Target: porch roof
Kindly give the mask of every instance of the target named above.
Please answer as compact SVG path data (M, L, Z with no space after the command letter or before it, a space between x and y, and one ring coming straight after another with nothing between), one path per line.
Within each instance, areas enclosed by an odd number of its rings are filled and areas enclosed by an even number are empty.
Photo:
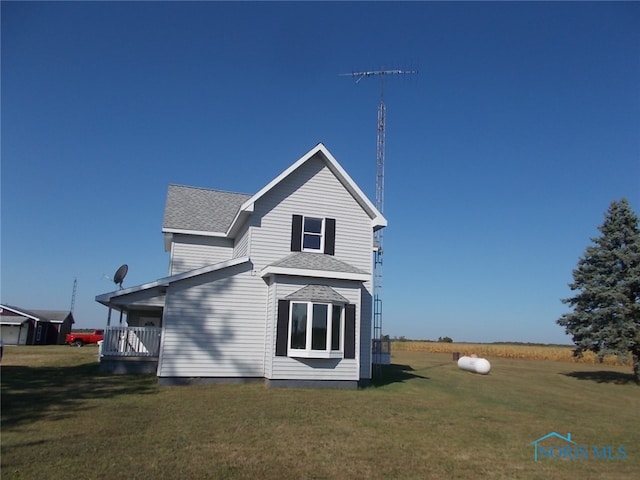
M127 296L140 298L140 294L146 298L151 298L164 296L166 289L170 284L183 280L219 270L246 263L250 261L249 257L239 257L227 261L221 262L167 277L162 278L152 282L122 289L96 296L95 300L103 305L111 307L116 306L123 306L128 303L117 300Z

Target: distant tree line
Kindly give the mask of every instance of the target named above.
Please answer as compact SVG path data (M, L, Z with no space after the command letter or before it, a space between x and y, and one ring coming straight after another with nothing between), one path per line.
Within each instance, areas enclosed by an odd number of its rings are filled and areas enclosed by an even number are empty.
M398 336L390 337L390 335L383 335L382 338L384 340L388 340L398 342L436 342L449 343L453 343L452 338L447 336L443 337L439 337L437 340L425 339L410 339L403 336Z

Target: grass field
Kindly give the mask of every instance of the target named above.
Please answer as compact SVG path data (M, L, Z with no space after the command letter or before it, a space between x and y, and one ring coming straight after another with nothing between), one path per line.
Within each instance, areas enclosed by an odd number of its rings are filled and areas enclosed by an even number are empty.
M629 367L543 360L490 357L491 375L477 375L459 370L449 354L394 350L393 363L371 387L359 390L270 389L261 384L158 387L154 376L106 376L98 373L95 348L47 347L6 347L1 369L2 418L1 467L2 479L126 478L131 479L245 478L258 479L383 479L640 479L640 388L632 382ZM578 446L593 447L623 447L625 458L540 459L535 463L533 441L553 431L565 436L569 432ZM567 445L556 438L541 442L547 448Z

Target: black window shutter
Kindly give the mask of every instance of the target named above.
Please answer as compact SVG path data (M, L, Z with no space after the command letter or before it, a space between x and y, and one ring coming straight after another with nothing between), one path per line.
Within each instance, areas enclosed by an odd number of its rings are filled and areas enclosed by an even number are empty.
M354 304L347 304L345 307L345 324L344 347L344 358L352 359L355 358L356 346L356 334L355 336L356 328L356 309Z
M303 217L300 215L293 215L292 218L291 241L291 251L296 251L298 252L302 250L302 229Z
M336 219L326 218L325 221L324 246L324 253L330 255L335 255L335 237Z
M276 339L276 349L275 356L287 356L288 336L289 310L289 300L278 300L277 324Z

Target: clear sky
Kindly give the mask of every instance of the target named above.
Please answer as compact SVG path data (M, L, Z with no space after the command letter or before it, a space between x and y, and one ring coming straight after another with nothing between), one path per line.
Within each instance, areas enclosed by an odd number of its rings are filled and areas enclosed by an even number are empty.
M554 321L568 308L559 301L570 294L571 272L600 225L610 202L625 197L640 215L640 2L488 3L332 3L1 2L1 216L1 301L27 308L70 309L74 279L78 280L74 313L77 328L104 327L108 310L94 301L96 295L116 289L109 278L122 263L130 265L125 287L167 276L169 256L163 249L162 220L168 183L176 183L253 194L319 142L323 142L371 200L375 200L376 117L381 83L372 77L357 83L338 73L385 68L419 69L419 75L387 78L384 89L387 112L385 208L384 333L428 340L448 335L457 341L506 341L571 343Z

